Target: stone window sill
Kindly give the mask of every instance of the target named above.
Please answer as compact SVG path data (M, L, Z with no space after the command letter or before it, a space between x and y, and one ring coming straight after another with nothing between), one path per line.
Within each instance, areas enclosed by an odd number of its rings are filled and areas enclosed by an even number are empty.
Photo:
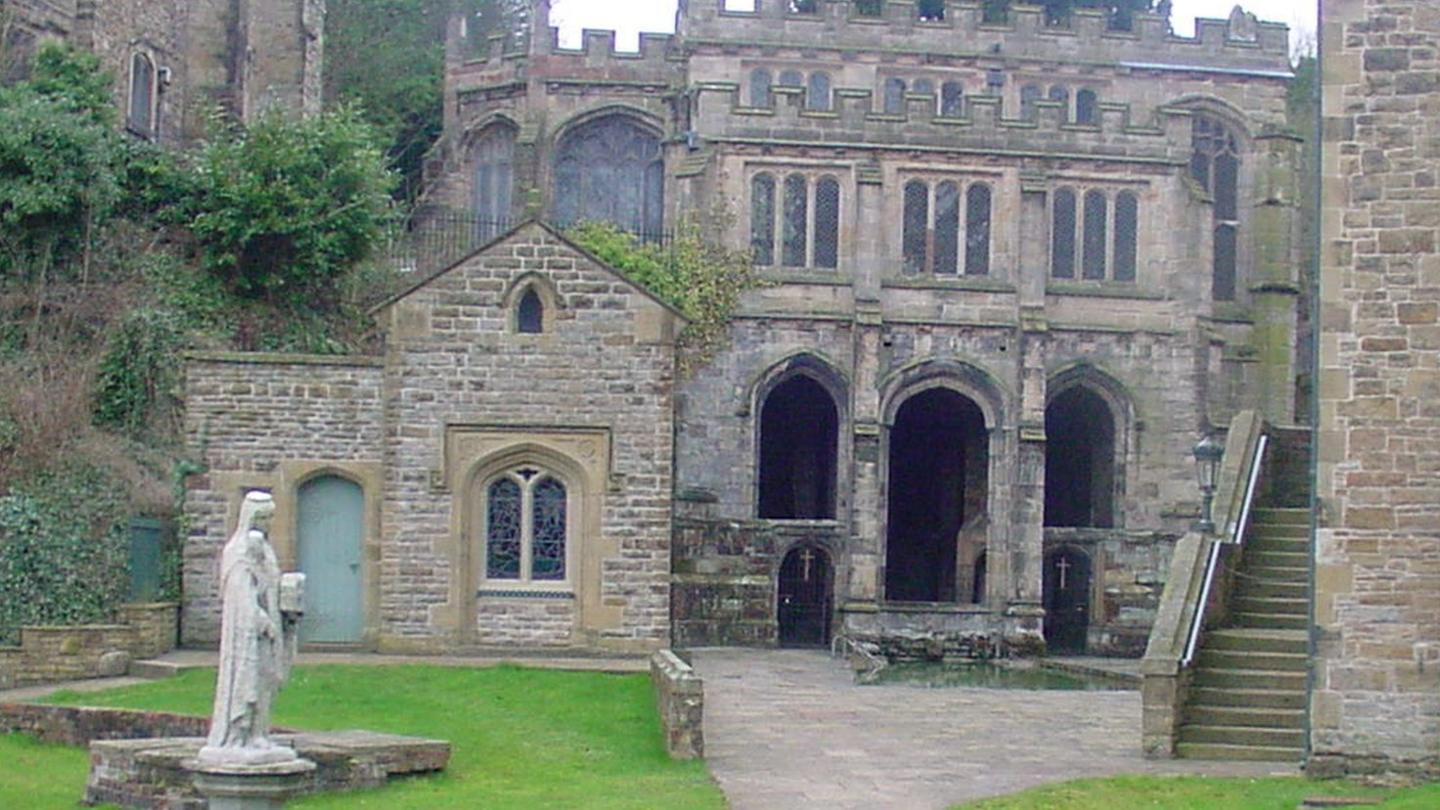
M533 599L550 600L574 600L575 594L567 588L547 589L524 586L515 588L502 588L486 587L479 590L475 595L479 598Z
M1162 294L1140 289L1133 283L1123 282L1052 282L1046 286L1046 295L1161 301L1166 300Z

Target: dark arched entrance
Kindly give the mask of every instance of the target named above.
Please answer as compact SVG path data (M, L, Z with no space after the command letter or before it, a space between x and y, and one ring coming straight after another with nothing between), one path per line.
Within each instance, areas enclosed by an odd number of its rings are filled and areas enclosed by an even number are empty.
M759 454L759 517L769 519L833 519L835 511L838 414L834 400L828 391L812 378L800 374L782 383L768 393L761 408Z
M779 643L783 646L824 646L829 644L833 571L829 554L819 546L805 545L791 550L784 559L779 574L777 606L777 617L779 628Z
M1111 528L1114 524L1116 477L1115 450L1116 429L1114 415L1104 399L1083 386L1076 386L1060 392L1051 401L1046 410L1045 526Z
M1051 652L1072 653L1083 653L1086 649L1089 618L1089 600L1091 581L1091 562L1089 556L1082 551L1072 548L1064 548L1046 555L1043 588L1043 602L1045 610L1044 631L1047 646Z
M960 530L969 518L985 515L988 496L988 436L983 412L973 400L947 388L933 388L915 395L901 405L890 433L885 594L890 601L957 602L961 591L957 584L957 554Z

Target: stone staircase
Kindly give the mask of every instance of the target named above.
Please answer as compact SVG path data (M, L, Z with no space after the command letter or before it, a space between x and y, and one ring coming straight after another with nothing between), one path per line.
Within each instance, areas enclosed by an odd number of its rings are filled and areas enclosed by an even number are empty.
M1259 501L1265 505L1254 510L1228 605L1229 627L1207 632L1198 655L1177 746L1178 756L1189 758L1300 762L1305 746L1305 710L1308 657L1309 585L1308 434L1286 430L1274 439L1274 459L1266 465Z

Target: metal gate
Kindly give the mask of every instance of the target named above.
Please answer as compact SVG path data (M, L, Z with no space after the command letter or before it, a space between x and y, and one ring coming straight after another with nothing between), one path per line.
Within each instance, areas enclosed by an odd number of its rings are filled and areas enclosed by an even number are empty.
M825 646L830 642L831 601L833 574L829 553L817 546L802 546L791 550L784 559L779 573L777 614L780 644L787 646Z
M1090 558L1083 551L1068 548L1055 551L1046 558L1044 576L1045 636L1048 648L1053 652L1084 653L1087 642L1091 572Z

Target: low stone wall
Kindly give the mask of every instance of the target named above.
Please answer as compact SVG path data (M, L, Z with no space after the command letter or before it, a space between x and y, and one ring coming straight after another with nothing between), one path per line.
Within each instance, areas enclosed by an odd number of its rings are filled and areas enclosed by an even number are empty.
M117 623L105 625L22 627L19 647L0 648L0 690L60 681L125 675L132 660L156 657L174 648L177 634L178 606L172 603L124 605L117 610Z
M1160 604L1175 545L1179 539L1177 535L1154 532L1135 532L1117 529L1051 528L1044 529L1044 547L1047 554L1064 547L1080 549L1089 557L1092 567L1093 587L1086 648L1086 654L1142 658Z
M202 737L208 734L209 718L159 712L27 704L2 704L0 708L0 734L24 733L46 743L85 747L94 741L140 739L160 737Z
M651 656L651 676L669 756L676 759L704 758L703 718L704 697L702 680L689 664L671 650L660 650Z

